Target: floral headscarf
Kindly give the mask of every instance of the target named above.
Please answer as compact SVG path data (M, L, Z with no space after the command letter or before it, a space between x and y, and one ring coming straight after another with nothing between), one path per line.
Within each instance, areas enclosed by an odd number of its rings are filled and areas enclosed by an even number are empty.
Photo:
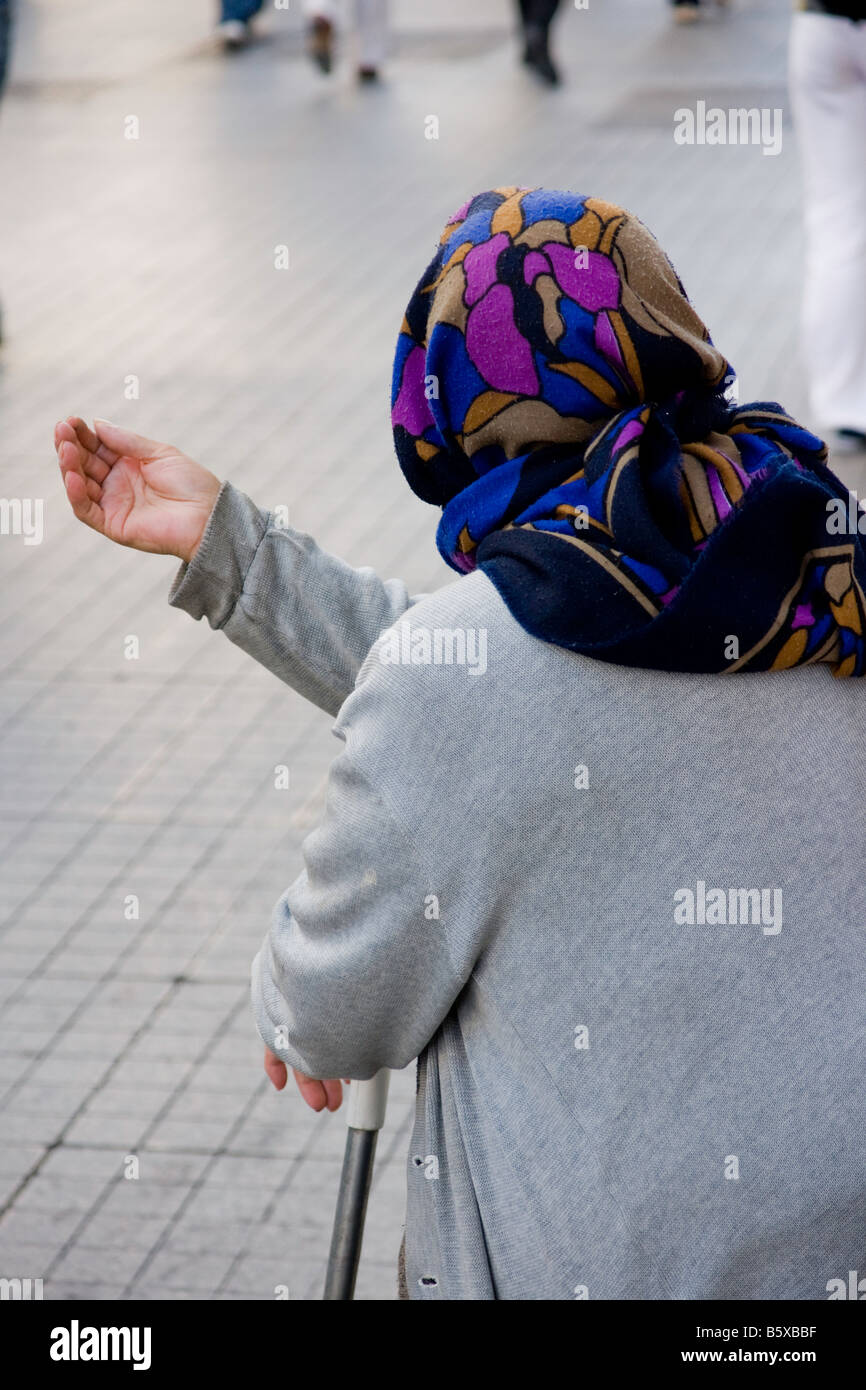
M826 466L826 447L771 402L735 407L726 395L735 375L693 308L668 258L641 221L617 206L569 192L509 187L477 194L452 217L409 304L398 341L392 386L392 420L398 459L414 492L443 509L436 542L445 560L461 573L483 568L519 622L535 636L602 659L659 669L705 671L773 669L826 661L839 676L864 674L865 551L859 534L833 532L829 524L849 495Z

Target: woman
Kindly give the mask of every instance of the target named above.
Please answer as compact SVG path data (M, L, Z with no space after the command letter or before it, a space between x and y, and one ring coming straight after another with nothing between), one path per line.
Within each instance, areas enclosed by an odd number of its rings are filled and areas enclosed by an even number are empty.
M280 902L253 971L253 1002L270 1077L280 1087L292 1067L315 1106L339 1104L339 1079L419 1061L416 1121L407 1162L406 1288L410 1299L826 1298L829 1282L863 1266L866 1110L861 1073L866 967L862 943L862 813L866 792L862 707L865 548L859 534L832 530L849 498L825 465L823 445L771 403L734 407L725 394L732 377L659 245L635 217L606 202L565 192L504 188L477 195L451 219L403 318L395 362L391 411L399 462L414 491L442 510L437 545L461 578L433 595L411 598L403 585L344 565L177 451L99 421L95 432L75 418L57 426L59 461L75 515L113 540L182 559L170 602L208 621L335 718L343 749L331 768L326 819L304 842L304 870Z

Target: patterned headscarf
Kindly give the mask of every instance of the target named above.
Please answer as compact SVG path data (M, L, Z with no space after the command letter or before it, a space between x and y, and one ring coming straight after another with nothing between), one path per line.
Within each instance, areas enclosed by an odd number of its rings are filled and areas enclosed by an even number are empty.
M863 675L866 550L856 527L833 527L850 496L826 466L826 447L770 401L737 407L727 396L735 373L715 347L661 247L638 219L615 205L568 192L508 187L477 194L452 217L407 309L398 341L392 387L392 421L399 462L414 492L443 509L436 542L445 560L460 573L482 567L524 629L542 639L612 662L660 669L715 672L785 668L825 661L837 676Z

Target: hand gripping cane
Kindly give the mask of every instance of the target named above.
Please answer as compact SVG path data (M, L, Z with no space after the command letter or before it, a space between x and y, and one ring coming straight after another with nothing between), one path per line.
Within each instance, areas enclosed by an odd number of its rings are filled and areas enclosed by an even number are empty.
M353 1300L358 1268L378 1133L384 1124L390 1072L383 1068L367 1081L351 1081L347 1112L347 1136L323 1296L324 1300Z

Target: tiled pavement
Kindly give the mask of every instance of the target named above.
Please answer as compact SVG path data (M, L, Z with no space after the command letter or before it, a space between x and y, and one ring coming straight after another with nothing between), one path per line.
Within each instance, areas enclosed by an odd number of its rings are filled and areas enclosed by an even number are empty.
M408 493L392 457L387 416L390 357L403 306L446 215L475 189L510 182L576 186L634 207L665 243L718 343L740 369L742 397L772 397L805 414L795 338L800 256L796 153L790 125L778 159L751 148L682 148L672 142L672 110L695 101L788 108L783 84L788 0L744 0L691 31L673 32L663 5L649 0L594 0L586 12L564 6L558 34L568 84L555 95L535 88L514 61L506 0L395 3L397 44L382 90L355 90L345 67L326 82L305 66L294 14L269 12L253 49L229 61L209 46L210 3L172 0L32 0L22 11L10 88L0 120L0 279L8 340L0 355L1 495L45 499L43 544L0 536L2 698L0 1121L0 1276L44 1278L46 1298L271 1298L280 1284L295 1298L318 1298L344 1138L344 1116L314 1116L291 1089L278 1096L265 1084L248 1005L247 973L274 901L299 869L299 844L318 816L331 748L330 721L212 632L165 605L175 562L112 548L72 522L55 473L50 430L64 413L102 414L179 445L268 505L287 503L291 520L334 552L426 589L451 577L434 555L432 513ZM412 1068L396 1076L371 1202L359 1297L393 1298L413 1093ZM274 764L290 765L290 791L273 790ZM289 270L274 270L275 245L289 246ZM439 117L439 139L425 138L427 116ZM139 638L139 658L124 657L128 635ZM138 117L139 139L124 138L129 116Z

